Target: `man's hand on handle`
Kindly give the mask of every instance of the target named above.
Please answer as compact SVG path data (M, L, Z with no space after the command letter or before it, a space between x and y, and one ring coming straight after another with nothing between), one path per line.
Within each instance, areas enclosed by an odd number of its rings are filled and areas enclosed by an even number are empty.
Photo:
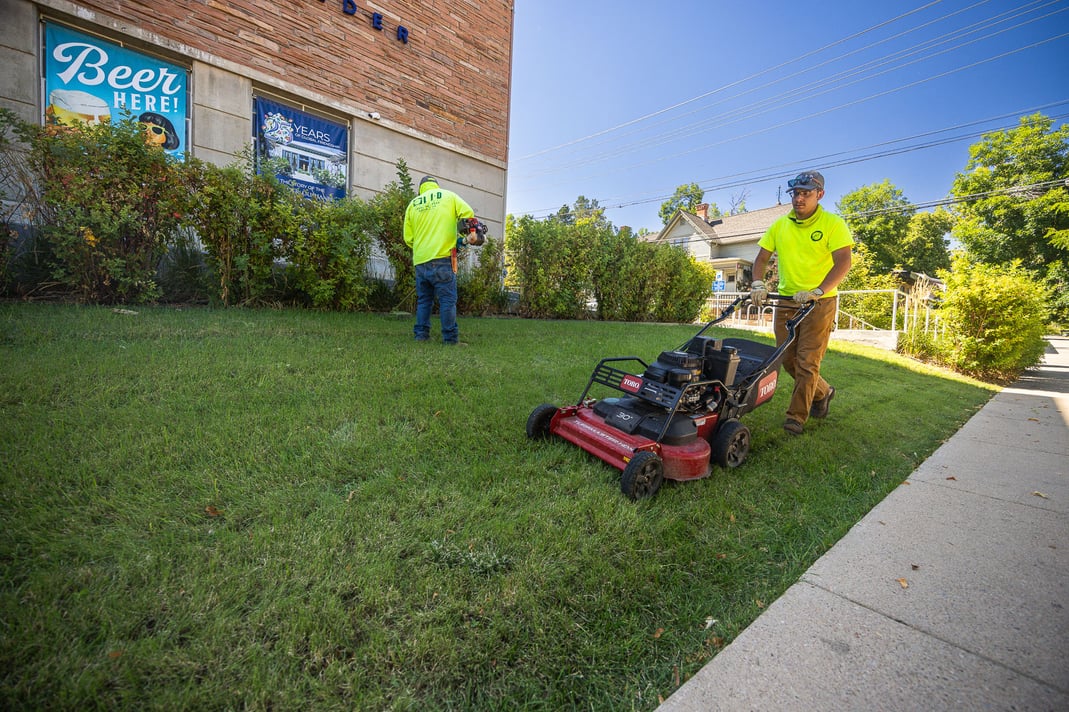
M805 290L796 292L792 298L796 302L803 305L820 298L824 293L819 287L812 290Z
M750 298L753 305L760 307L768 300L768 291L763 281L761 280L754 280L751 285Z

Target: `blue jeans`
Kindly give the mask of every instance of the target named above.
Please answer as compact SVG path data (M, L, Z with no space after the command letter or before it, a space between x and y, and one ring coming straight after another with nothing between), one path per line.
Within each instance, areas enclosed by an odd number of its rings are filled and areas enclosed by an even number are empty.
M414 335L416 339L428 339L430 332L430 322L434 299L438 298L442 337L444 343L457 343L459 335L459 330L456 320L457 291L456 279L449 256L432 260L415 266L416 289L417 301Z

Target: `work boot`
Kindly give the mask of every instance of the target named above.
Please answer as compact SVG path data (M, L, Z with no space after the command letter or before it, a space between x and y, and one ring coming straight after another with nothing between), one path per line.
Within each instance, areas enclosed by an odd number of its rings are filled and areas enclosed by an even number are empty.
M824 398L814 401L811 406L810 412L810 416L816 418L824 418L828 415L830 407L830 403L835 394L835 387L829 387L829 391Z
M801 435L804 431L803 424L791 418L787 418L785 421L783 426L784 430L793 435Z

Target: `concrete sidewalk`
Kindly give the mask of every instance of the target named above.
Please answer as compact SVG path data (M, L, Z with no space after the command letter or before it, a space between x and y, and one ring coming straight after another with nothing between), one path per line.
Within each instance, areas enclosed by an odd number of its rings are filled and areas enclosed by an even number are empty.
M1040 369L997 394L960 430L805 573L802 578L710 662L659 707L659 712L730 710L1069 710L1069 338L1052 337Z

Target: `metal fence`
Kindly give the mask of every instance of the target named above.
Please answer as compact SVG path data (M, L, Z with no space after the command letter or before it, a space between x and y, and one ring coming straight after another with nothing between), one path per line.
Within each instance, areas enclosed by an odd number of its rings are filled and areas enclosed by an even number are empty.
M836 316L836 329L888 332L895 334L918 328L923 332L937 336L941 334L945 326L937 309L933 308L927 296L914 295L898 289L878 290L840 290ZM740 328L763 329L772 330L774 320L775 306L757 307L748 303L733 313L724 324ZM881 311L877 304L877 311L883 326L876 325L849 310L852 298L866 295L886 295L886 309ZM711 315L718 315L737 298L749 292L724 292L714 292L707 302ZM866 311L873 312L871 305Z

